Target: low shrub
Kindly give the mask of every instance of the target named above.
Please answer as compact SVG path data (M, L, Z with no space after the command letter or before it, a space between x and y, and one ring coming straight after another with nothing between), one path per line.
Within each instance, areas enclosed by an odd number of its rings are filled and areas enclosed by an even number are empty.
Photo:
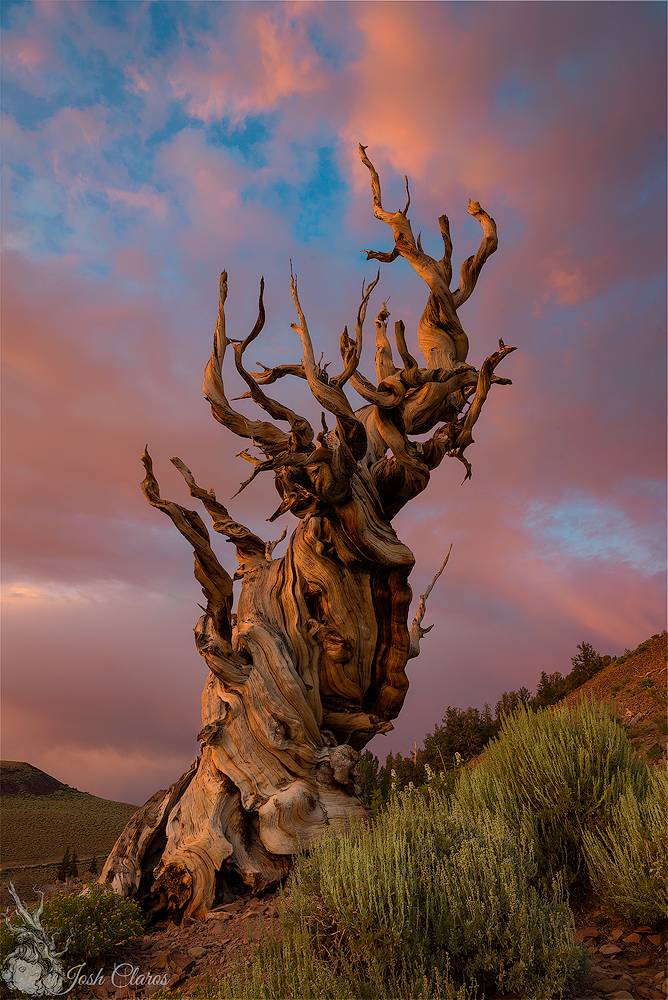
M233 971L222 981L213 981L207 986L199 987L197 1000L308 1000L401 1000L477 1000L480 995L464 986L456 986L450 978L436 969L424 970L416 968L389 978L384 972L378 972L378 965L368 970L362 979L358 974L338 969L334 972L320 959L310 953L311 941L308 934L293 932L279 941L264 944L249 967ZM155 1000L174 998L173 993L155 994Z
M131 900L120 897L106 887L93 883L84 894L56 895L46 898L41 916L41 924L53 937L58 948L68 947L62 961L69 966L92 960L113 950L114 946L124 943L141 934L143 930L143 921L138 904ZM15 938L7 924L1 924L0 929L0 965L14 948ZM19 918L14 918L12 923L19 925Z
M541 875L549 881L561 870L569 882L585 870L582 849L582 830L597 830L607 823L620 796L630 790L641 800L644 796L650 779L647 765L637 758L624 730L605 707L597 702L583 700L574 705L563 705L536 713L522 707L504 721L499 737L490 743L475 767L462 770L456 792L456 799L472 814L483 807L502 817L512 829L525 834L531 832Z
M641 922L655 923L668 917L668 828L666 824L666 802L668 798L668 772L655 770L651 775L649 787L644 798L639 799L632 788L627 789L612 807L608 823L603 829L583 832L583 849L591 881L596 892L611 911Z
M434 998L462 1000L500 990L540 1000L562 995L583 973L583 951L572 943L573 921L558 880L551 886L549 898L542 898L533 884L537 871L530 837L518 837L501 818L483 810L470 814L441 787L411 788L393 796L371 826L361 825L341 835L326 836L298 860L288 883L288 902L282 909L282 937L261 947L249 969L218 984L218 996L246 1000L281 997L335 1000L346 998Z
M89 886L85 894L55 895L45 899L42 924L62 947L69 941L65 958L70 965L92 960L110 952L115 946L129 941L141 934L144 926L140 908L135 901L119 896L107 887L95 883Z

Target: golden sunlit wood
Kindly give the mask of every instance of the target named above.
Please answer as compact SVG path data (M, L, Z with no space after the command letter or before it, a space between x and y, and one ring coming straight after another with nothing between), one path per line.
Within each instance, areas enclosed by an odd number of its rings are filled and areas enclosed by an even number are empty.
M478 252L463 263L459 287L451 292L452 247L446 215L438 219L445 250L440 261L428 256L414 237L408 215L410 193L404 210L389 212L383 208L379 176L362 145L360 159L370 173L374 216L391 229L395 246L389 251L367 251L367 258L387 263L403 257L426 283L430 293L416 333L422 365L408 347L403 321L395 323L396 356L387 333L389 311L383 302L375 319L375 383L361 372L364 322L377 277L363 288L353 336L345 329L340 337L341 372L332 375L315 353L295 274L289 285L296 312L294 344L302 359L252 373L245 368L245 351L263 332L265 313L261 281L257 321L246 339L235 342L226 335L227 274L221 274L218 316L203 388L215 419L248 443L240 454L253 468L240 490L265 472L271 473L280 501L269 522L289 512L298 519L283 555L274 557L277 541L259 536L238 522L178 457L171 460L209 516L214 529L235 546L240 595L233 611L233 580L212 550L208 529L199 514L162 497L148 448L142 456L145 472L142 488L148 502L169 517L194 550L196 575L207 604L195 628L195 643L209 670L202 697L201 751L194 765L166 791L159 792L132 818L111 852L100 878L121 894L137 896L149 913L202 918L220 896L246 886L258 891L286 874L290 858L330 826L341 827L366 813L355 791L355 767L361 750L375 735L389 731L403 704L408 687L407 660L418 655L427 598L448 557L423 595L410 627L412 551L397 537L391 520L427 487L431 474L447 455L464 463L468 479L472 469L465 452L491 385L509 383L495 375L496 366L514 349L502 343L477 369L467 362L469 342L456 311L472 294L484 263L497 246L496 223L474 200L467 209L480 223L484 236ZM268 395L264 387L289 376L303 379L323 411L321 429ZM235 410L226 396L222 369L229 354L253 401L267 418L252 420ZM366 402L355 411L344 390L349 383ZM414 434L431 434L427 440L413 441Z

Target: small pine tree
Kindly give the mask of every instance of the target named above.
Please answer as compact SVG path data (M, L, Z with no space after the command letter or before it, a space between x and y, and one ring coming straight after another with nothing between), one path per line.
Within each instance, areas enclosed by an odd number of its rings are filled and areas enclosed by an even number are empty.
M590 643L583 641L577 646L578 652L571 660L572 666L572 670L568 678L570 688L574 689L595 675L603 667L603 657L594 648Z
M57 876L58 881L65 882L67 879L69 873L70 863L70 849L69 845L65 850L63 857L57 870Z
M88 869L90 874L95 876L99 874L98 862L96 856L93 856Z
M537 689L537 693L533 700L533 706L537 708L543 708L557 703L568 691L566 679L558 670L549 674L542 670Z
M75 878L78 877L78 859L76 850L73 847L69 863L68 875Z
M528 705L531 701L531 692L524 686L518 690L509 691L502 694L501 699L497 702L495 710L495 717L498 722L504 717L510 715L521 705Z

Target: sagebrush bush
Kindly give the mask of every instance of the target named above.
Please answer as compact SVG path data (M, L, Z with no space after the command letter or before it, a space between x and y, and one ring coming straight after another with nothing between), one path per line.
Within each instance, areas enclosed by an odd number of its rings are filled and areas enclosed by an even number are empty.
M643 798L639 799L632 788L627 789L612 807L607 824L600 830L583 832L583 849L592 885L599 896L612 912L644 922L655 923L668 918L668 826L666 822L666 803L668 799L668 773L663 770L651 773L648 790Z
M384 971L379 972L379 962L363 976L341 969L331 970L324 961L311 953L311 940L309 934L294 930L277 941L270 941L261 946L251 965L231 972L223 981L214 981L199 991L197 1000L289 1000L380 1000L478 1000L480 994L464 986L457 987L447 975L434 968L421 969L417 966L388 978ZM164 994L156 994L154 1000L159 1000ZM163 997L174 997L167 991Z
M637 759L624 730L605 707L594 701L581 701L574 705L564 705L537 713L521 708L504 720L499 737L490 742L476 766L462 772L455 795L462 806L472 812L483 807L504 818L510 827L525 834L532 831L536 855L542 875L549 880L562 869L569 881L583 871L582 830L593 830L605 825L618 798L629 790L642 800L649 784L649 772L645 763Z
M69 939L65 960L69 965L92 960L113 950L115 946L131 940L143 932L143 921L139 906L135 901L121 897L105 886L93 883L84 894L56 895L46 899L41 920L43 926L50 932L62 948Z
M502 731L473 766L458 767L454 792L451 777L439 781L428 771L428 785L393 793L371 825L357 825L343 835L328 835L297 861L288 884L280 937L261 946L250 965L213 986L210 996L230 1000L270 1000L284 996L300 1000L419 1000L468 1000L500 993L541 1000L569 992L586 969L583 950L573 944L573 916L565 900L564 882L589 868L594 889L618 911L621 903L634 918L653 920L665 905L666 843L664 824L665 778L653 777L647 765L636 757L623 729L604 706L581 702L537 713L522 708L504 720Z
M299 857L288 884L289 903L282 908L283 933L280 939L262 946L250 969L219 984L220 997L247 999L284 997L335 1000L339 998L436 998L461 1000L501 989L537 999L558 996L580 977L584 953L572 943L572 916L557 882L545 900L532 884L537 871L530 839L518 837L503 821L484 810L471 815L453 801L443 788L428 788L397 793L371 826L359 825L342 835L326 835L307 856Z

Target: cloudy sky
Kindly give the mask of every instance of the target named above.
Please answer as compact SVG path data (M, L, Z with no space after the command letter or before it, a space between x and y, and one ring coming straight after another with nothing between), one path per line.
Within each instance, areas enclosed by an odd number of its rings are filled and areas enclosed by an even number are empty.
M450 215L457 263L478 246L479 228L465 213L467 197L477 198L497 220L501 244L461 314L476 365L502 338L520 349L503 364L515 385L493 391L476 430L472 481L461 487L460 463L445 460L425 493L397 518L397 531L417 555L412 589L418 594L452 541L452 560L431 599L427 620L437 624L410 667L411 689L394 734L375 740L374 751L405 750L432 727L448 704L481 704L522 683L534 687L541 670L566 670L579 640L615 654L664 627L665 117L665 6L661 4L381 4L16 3L4 0L3 142L3 757L26 759L82 789L136 803L176 778L193 758L204 667L191 638L199 597L189 549L167 519L145 504L139 490L141 449L149 442L164 495L190 502L168 458L176 453L223 499L232 496L248 469L235 455L240 443L213 421L201 396L201 374L210 346L220 269L229 271L228 330L245 336L255 319L258 275L265 274L269 321L256 357L266 363L299 359L288 288L289 257L300 274L302 299L318 349L335 359L341 326L354 318L361 282L374 272L359 248L387 248L389 232L371 216L367 173L356 157L356 142L366 143L383 177L386 205L400 206L405 172L412 179L412 220L427 249L438 250L438 213ZM374 305L388 295L390 312L414 332L426 289L402 260L385 267ZM230 509L268 535L263 519L276 507L273 486L260 478ZM283 384L283 399L301 401L301 386Z

